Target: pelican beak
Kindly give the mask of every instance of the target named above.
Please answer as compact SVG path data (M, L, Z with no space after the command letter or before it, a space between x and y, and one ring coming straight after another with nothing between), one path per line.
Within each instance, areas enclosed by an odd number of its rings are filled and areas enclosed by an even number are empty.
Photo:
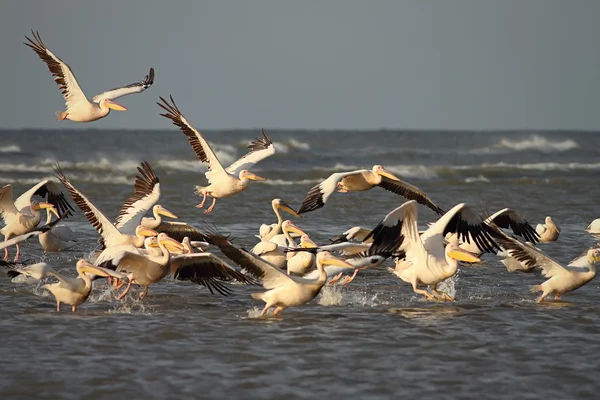
M159 233L154 230L149 228L143 227L139 229L138 232L141 236L150 237L157 236L158 234Z
M106 106L107 107L113 110L120 111L125 111L129 110L125 107L113 101L114 100L107 99L104 103Z
M167 236L159 239L160 243L164 245L169 251L182 251L184 248L183 244L174 239Z
M60 219L60 216L58 212L54 206L46 208L58 218Z
M382 169L377 173L380 175L388 178L393 180L400 181L400 179L390 172L384 169Z
M287 227L287 231L295 233L301 236L305 234L305 232L303 231L295 225L293 224L292 224Z
M288 205L285 202L281 201L279 207L281 209L289 213L294 216L302 218L303 217L299 214Z
M301 247L304 248L314 248L318 247L318 245L310 239L306 239L301 242Z
M38 211L42 209L48 209L52 210L54 207L54 205L50 203L44 202L39 202L37 205L33 205L31 208L36 211Z
M178 219L178 217L174 214L168 210L161 206L157 211L158 214L174 219Z
M268 178L261 177L253 173L248 171L245 176L248 179L256 181L266 181L267 179Z
M458 248L448 252L448 256L458 261L461 261L471 263L477 263L481 261L480 258L476 257L472 254L466 251L459 248Z
M339 258L338 258L331 255L325 257L322 261L324 265L334 265L348 268L353 270L355 269L352 265L345 261Z

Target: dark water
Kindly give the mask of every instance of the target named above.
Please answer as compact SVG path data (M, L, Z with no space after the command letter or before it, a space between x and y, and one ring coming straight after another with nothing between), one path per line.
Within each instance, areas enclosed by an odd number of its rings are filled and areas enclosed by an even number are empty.
M600 348L600 295L597 280L564 297L564 301L536 304L528 286L543 282L541 276L508 274L494 257L486 255L482 266L461 269L447 286L456 293L456 303L428 303L415 296L409 286L382 269L361 273L350 286L328 288L308 306L285 310L279 318L256 318L262 304L252 301L250 288L236 284L234 294L226 298L209 295L205 289L188 283L163 282L150 288L150 298L141 303L133 299L118 303L104 283L96 284L90 300L75 313L54 311L54 300L39 287L0 279L0 359L0 398L313 398L387 398L440 396L444 398L595 398L600 385L596 370ZM58 160L69 179L111 218L131 191L137 164L143 160L151 162L161 180L163 205L193 225L208 220L246 246L254 245L260 224L276 222L269 201L278 196L297 208L310 187L333 172L381 164L426 191L439 206L448 209L460 201L494 210L513 207L535 225L549 214L563 230L558 241L543 248L560 262L566 262L598 242L583 230L591 220L600 217L600 135L589 133L334 132L268 131L279 152L253 169L270 180L252 185L242 195L218 201L214 212L206 216L193 207L199 200L193 193L193 186L205 184L203 170L181 132L111 132L93 131L38 131L0 132L0 184L13 183L18 194L52 173L50 165ZM404 199L378 188L364 193L334 194L325 208L294 221L320 243L354 225L373 226ZM79 212L68 224L82 237L76 249L58 254L44 254L36 241L24 245L24 256L74 273L74 262L93 250L97 236ZM206 133L225 165L240 156L257 131ZM435 218L429 210L420 208L421 226Z

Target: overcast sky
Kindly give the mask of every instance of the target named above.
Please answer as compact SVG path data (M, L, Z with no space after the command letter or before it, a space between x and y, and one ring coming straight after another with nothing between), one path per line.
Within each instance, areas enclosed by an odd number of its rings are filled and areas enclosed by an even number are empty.
M158 115L157 97L172 94L186 117L199 129L255 128L356 129L600 129L600 0L444 0L382 1L326 0L317 1L267 0L244 1L150 0L140 1L18 0L3 6L0 14L1 86L0 128L168 128L168 121ZM55 121L54 111L64 110L64 102L45 65L31 49L21 44L31 28L38 30L46 45L72 68L83 90L90 98L98 92L142 79L152 65L156 70L155 85L142 94L120 99L129 112L112 112L107 118L85 125L69 121Z

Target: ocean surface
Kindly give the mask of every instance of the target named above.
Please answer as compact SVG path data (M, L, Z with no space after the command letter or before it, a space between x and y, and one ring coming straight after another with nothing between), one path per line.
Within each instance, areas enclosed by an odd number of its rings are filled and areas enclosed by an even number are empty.
M165 281L150 287L149 297L141 302L133 297L118 302L104 281L96 281L91 298L76 311L55 312L54 299L37 284L20 284L0 275L0 399L58 398L65 399L134 398L271 398L275 399L352 398L483 398L487 399L598 398L600 383L597 370L600 351L600 291L598 278L559 301L536 304L529 287L544 281L538 274L509 274L494 256L486 254L480 266L464 267L445 286L457 296L454 303L426 302L407 285L388 272L389 261L376 270L362 271L351 285L328 287L309 305L285 310L279 317L258 318L262 303L252 300L249 293L259 289L236 284L230 297L214 296L192 283ZM70 180L112 219L131 190L137 166L144 159L153 165L162 184L161 204L192 225L212 222L246 248L256 244L259 225L276 221L269 202L279 197L297 209L309 188L332 173L381 165L425 191L437 205L447 210L461 201L491 212L507 207L513 208L535 226L549 214L562 230L558 241L540 246L563 264L599 242L583 229L600 214L600 134L575 132L480 132L320 131L266 130L276 145L276 155L256 165L253 171L269 180L252 184L240 195L218 201L212 214L204 214L193 206L201 200L193 194L194 185L205 185L204 169L180 131L36 131L0 131L0 184L13 184L17 195L41 180L54 177L51 166L57 160ZM355 225L373 227L388 212L403 203L405 199L377 187L369 192L333 194L324 208L292 219L319 244ZM45 254L36 240L23 245L23 258L51 263L58 269L75 274L75 260L91 255L98 236L79 211L65 223L80 235L77 246L66 252ZM261 132L257 130L204 132L224 165L245 154L245 146ZM435 220L434 212L419 206L419 225Z

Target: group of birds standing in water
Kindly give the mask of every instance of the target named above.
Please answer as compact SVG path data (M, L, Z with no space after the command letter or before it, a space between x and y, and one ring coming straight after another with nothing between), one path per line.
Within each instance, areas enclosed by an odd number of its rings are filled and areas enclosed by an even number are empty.
M238 246L213 225L204 224L199 228L184 222L162 220L178 217L160 204L160 182L149 162L141 162L132 195L126 199L113 222L83 193L73 185L57 163L54 167L55 176L67 190L74 202L100 236L99 251L93 261L82 259L76 262L77 278L58 272L46 263L24 264L19 262L21 242L35 236L47 252L62 251L72 246L76 235L61 222L75 212L57 181L43 180L14 200L12 184L0 189L0 209L5 225L0 231L5 239L0 248L5 250L3 266L8 267L8 277L26 275L37 279L54 278L58 281L43 286L55 296L58 312L63 304L70 305L73 311L89 297L94 279L106 278L116 291L126 286L116 298L123 299L134 285L143 287L140 298L147 297L149 286L169 277L175 280L188 281L204 286L212 293L231 294L230 281L252 285L261 284L267 291L252 293L252 298L265 302L261 316L273 307L275 316L285 308L306 304L316 297L324 285L337 283L345 276L342 284L349 285L360 271L379 266L390 257L396 265L389 270L428 300L453 301L454 297L438 290L438 285L456 274L460 262L468 264L480 263L483 253L498 254L509 272L531 272L539 268L546 280L530 289L540 293L538 303L551 295L556 299L590 281L596 275L595 264L600 261L600 248L590 249L564 267L546 255L536 244L556 241L561 231L549 217L535 228L514 210L507 208L481 216L464 202L444 211L422 191L379 165L367 169L335 173L309 190L297 212L280 198L271 202L278 222L260 226L258 234L259 242L250 252ZM213 200L204 213L213 211L217 200L244 192L250 182L267 179L249 171L253 165L275 153L275 147L266 132L250 143L248 153L227 167L223 166L201 133L185 118L173 99L160 97L159 105L164 111L162 116L172 121L187 138L198 159L207 166L207 186L196 186L196 193L203 198L196 208L203 208L208 198ZM372 230L354 226L326 245L319 245L311 240L310 235L290 220L284 220L281 211L297 216L322 208L334 192L365 191L378 186L409 200L390 212ZM66 110L57 114L59 120L90 122L107 116L111 110L128 110L113 100L126 95L143 92L154 83L154 68L141 81L101 93L89 100L82 91L70 67L48 49L36 31L26 42L47 65L66 101ZM440 216L422 232L418 228L418 203ZM588 226L589 233L600 233L600 218ZM9 246L17 247L14 261L9 261ZM46 222L41 227L42 211L46 210ZM217 247L222 255L208 251ZM144 217L150 211L153 217Z

